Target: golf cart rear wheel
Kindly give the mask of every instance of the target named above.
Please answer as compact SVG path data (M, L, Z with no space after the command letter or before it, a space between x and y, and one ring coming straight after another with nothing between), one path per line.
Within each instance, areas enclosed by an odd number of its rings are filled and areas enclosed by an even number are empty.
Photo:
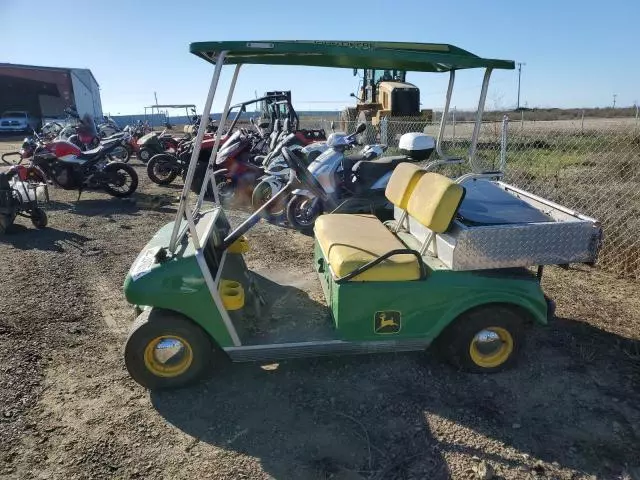
M132 326L125 347L125 365L132 378L141 385L151 390L181 387L200 380L209 370L213 357L213 345L207 333L190 319L173 312L156 310L149 313L145 312L138 317Z
M439 337L437 341L437 347L440 354L448 361L458 368L477 373L491 373L503 370L512 365L523 343L523 330L526 319L519 315L517 311L504 305L492 305L478 308L465 313L456 319Z
M47 226L48 220L46 212L42 208L37 207L32 210L30 218L32 223L36 228L41 229L45 228Z

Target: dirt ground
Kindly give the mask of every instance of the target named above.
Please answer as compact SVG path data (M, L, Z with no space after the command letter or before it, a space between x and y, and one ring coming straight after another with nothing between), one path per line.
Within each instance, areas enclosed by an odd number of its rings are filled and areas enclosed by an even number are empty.
M48 229L37 231L23 218L0 242L0 276L3 280L0 317L0 477L12 479L189 478L251 479L455 479L478 478L529 479L640 479L640 286L582 266L565 271L549 267L543 282L545 290L558 303L557 317L548 327L530 329L523 356L514 370L491 376L462 374L427 353L296 360L270 365L221 363L208 381L188 389L150 394L129 378L122 361L123 343L133 314L120 289L126 272L142 246L175 212L178 186L161 189L151 185L135 159L142 184L133 202L114 199L100 193L85 193L77 204L74 193L52 190ZM284 269L294 278L312 278L312 239L263 223L250 233L249 265L259 270ZM293 297L302 302L311 300L301 290Z

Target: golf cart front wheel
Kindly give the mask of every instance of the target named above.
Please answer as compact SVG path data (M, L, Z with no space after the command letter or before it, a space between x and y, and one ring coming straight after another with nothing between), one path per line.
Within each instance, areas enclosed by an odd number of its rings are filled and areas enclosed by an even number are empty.
M475 309L465 313L456 319L439 337L437 341L437 347L440 354L448 361L458 368L477 373L491 373L503 370L512 365L523 343L523 331L526 320L513 309L502 305L494 305Z
M191 320L177 313L166 311L151 310L143 312L132 325L125 347L125 365L132 378L141 385L151 390L182 387L200 380L210 368L213 357L213 346L207 333Z

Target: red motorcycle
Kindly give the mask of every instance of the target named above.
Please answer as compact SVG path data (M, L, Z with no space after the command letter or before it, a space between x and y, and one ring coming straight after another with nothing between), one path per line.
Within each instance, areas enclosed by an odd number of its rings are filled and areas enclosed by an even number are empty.
M67 141L56 141L46 144L44 148L54 156L48 167L51 180L58 186L67 190L79 190L78 200L84 189L102 189L112 196L119 197L125 197L134 193L138 185L138 176L134 169L124 162L110 160L110 155L115 149L120 148L129 139L124 138L102 143L94 149L83 151L76 145Z
M9 181L16 176L20 180L28 184L37 186L42 185L44 188L44 195L47 202L49 201L47 183L48 179L47 170L47 166L49 161L56 158L52 154L44 149L44 145L36 133L36 137L29 137L25 138L19 151L7 153L1 156L3 162L12 167L5 171L6 177ZM7 157L18 157L18 161L14 163L7 161ZM22 164L28 162L26 165Z

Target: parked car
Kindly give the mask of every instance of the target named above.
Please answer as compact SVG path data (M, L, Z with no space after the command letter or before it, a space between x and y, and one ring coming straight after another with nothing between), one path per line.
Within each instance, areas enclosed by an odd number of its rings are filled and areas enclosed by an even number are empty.
M33 117L29 116L28 112L24 111L5 111L0 117L0 132L24 132L37 129L39 122L39 120Z

